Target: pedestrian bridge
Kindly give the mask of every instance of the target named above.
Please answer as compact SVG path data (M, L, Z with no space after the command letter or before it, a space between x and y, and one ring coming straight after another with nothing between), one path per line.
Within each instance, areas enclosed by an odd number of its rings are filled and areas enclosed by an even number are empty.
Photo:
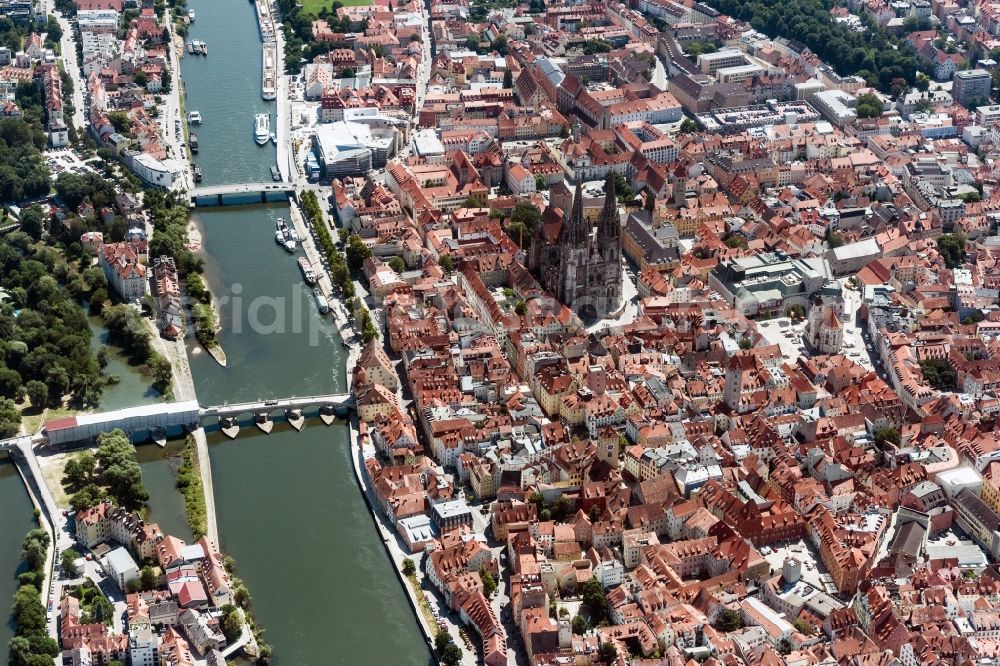
M214 186L198 187L189 192L191 199L191 205L197 207L206 207L232 205L247 205L280 202L286 201L294 192L294 184L287 182L263 182L259 183L244 183Z
M138 439L140 435L148 437L155 431L161 431L165 433L190 431L201 426L203 420L246 415L269 414L281 410L302 410L316 407L344 415L355 406L354 397L348 393L270 399L203 407L196 400L168 403L161 403L105 412L87 413L45 421L42 433L52 446L92 440L100 434L118 428ZM0 450L16 445L19 439L0 441Z

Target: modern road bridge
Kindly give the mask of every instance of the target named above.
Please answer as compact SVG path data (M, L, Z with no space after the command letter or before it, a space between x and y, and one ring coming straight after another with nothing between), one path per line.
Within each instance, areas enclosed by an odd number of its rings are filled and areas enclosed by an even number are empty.
M190 199L193 206L202 207L232 205L245 205L286 201L294 192L294 184L287 182L263 182L259 183L244 183L201 187L197 187L189 192Z

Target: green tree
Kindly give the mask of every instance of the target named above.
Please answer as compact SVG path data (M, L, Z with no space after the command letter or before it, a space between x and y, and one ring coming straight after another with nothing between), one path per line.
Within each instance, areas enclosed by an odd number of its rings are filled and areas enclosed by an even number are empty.
M399 273L403 273L406 268L404 260L399 256L395 256L390 260L389 265L395 272Z
M966 256L966 237L960 233L953 233L951 234L942 234L937 241L937 249L948 268L956 268L960 266L965 262Z
M685 118L681 123L679 127L679 133L684 134L688 134L697 133L699 129L697 122L689 118Z
M900 433L898 429L886 426L878 428L874 434L875 445L881 450L885 449L887 444L891 444L894 446L898 446L900 442Z
M101 465L103 481L108 485L110 495L121 505L128 509L138 509L148 501L149 496L143 484L141 469L136 459L135 450L127 436L123 431L117 429L98 436L98 445L97 458Z
M446 273L450 273L454 271L454 266L452 258L449 254L442 254L439 259L439 265Z
M34 586L23 585L15 592L13 607L17 635L27 637L46 634L46 611L41 602L39 590Z
M21 414L13 401L8 398L0 398L0 438L7 438L12 437L19 432L21 424Z
M349 239L346 254L348 266L352 272L360 270L365 260L373 255L371 249L357 234L352 234Z
M67 549L62 552L61 559L61 570L65 576L71 578L76 577L79 573L78 567L76 565L76 561L79 557L79 553L71 549Z
M866 93L858 96L857 101L856 113L858 118L877 118L882 115L883 109L881 100L873 93Z
M594 626L598 625L608 620L609 612L609 605L601 583L593 577L580 586L582 605L581 611L585 608L589 618L590 624Z
M484 567L481 567L478 573L483 586L483 594L488 598L492 597L498 586L496 579L491 572Z
M44 215L41 207L37 205L33 205L22 212L21 217L21 230L28 234L32 239L36 240L40 239L44 230Z
M63 482L71 488L78 489L83 487L91 483L95 477L96 469L96 460L92 454L86 452L77 455L70 459L65 465L64 470Z
M598 660L600 663L609 665L615 662L618 656L617 648L614 643L608 642L602 642L599 647L598 654Z
M463 652L453 641L445 648L441 658L441 663L445 666L459 666L461 663Z
M6 397L15 400L20 400L23 393L22 379L19 373L0 364L0 397Z
M149 565L145 565L140 572L140 586L143 591L150 591L156 589L158 576L155 569Z
M402 566L402 571L405 576L411 576L415 574L416 570L413 560L409 558L404 558Z
M741 614L737 611L728 607L723 607L720 611L717 616L715 625L718 630L725 632L730 632L742 628L743 624L743 620Z
M748 241L744 236L734 233L729 235L725 238L724 242L727 247L733 248L748 249Z
M615 182L615 188L618 201L623 204L632 202L635 196L635 191L632 185L620 174L614 173L613 177Z
M586 619L580 615L575 615L572 619L571 624L573 633L579 635L585 634L590 628Z
M508 89L513 89L513 78L512 73L510 69L506 69L504 72L503 83L503 88Z
M70 505L74 511L84 510L94 506L101 502L105 497L105 493L100 487L95 484L89 484L72 495L70 499Z
M956 389L957 373L945 359L926 359L919 362L920 367L925 381L937 390L944 391L952 391Z
M28 532L22 543L21 559L27 564L29 569L33 571L41 571L44 566L50 542L50 538L47 531L39 527Z
M435 645L435 650L439 656L442 656L447 646L453 642L451 635L444 629L438 629L435 635L434 643Z
M242 612L235 605L227 604L222 609L221 629L228 642L233 642L239 637L243 630L244 621Z
M30 401L33 408L40 410L44 408L48 403L48 388L45 383L37 380L29 380L25 386L27 396Z
M151 352L147 361L147 365L154 380L154 384L158 391L165 393L171 382L172 376L172 365L164 356L156 352Z

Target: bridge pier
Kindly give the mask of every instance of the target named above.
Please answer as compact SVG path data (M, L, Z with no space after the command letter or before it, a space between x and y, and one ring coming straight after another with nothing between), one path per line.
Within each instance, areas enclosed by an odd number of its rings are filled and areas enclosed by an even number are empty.
M259 412L254 414L254 422L259 429L266 434L270 434L273 428L274 423L273 423L268 412Z
M220 417L219 422L220 431L225 435L231 439L235 439L240 429L239 423L235 417Z

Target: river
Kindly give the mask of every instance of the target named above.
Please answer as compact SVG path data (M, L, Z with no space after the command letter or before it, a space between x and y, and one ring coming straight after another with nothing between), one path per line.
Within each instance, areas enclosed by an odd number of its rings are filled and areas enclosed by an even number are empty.
M21 570L20 550L24 535L35 526L30 498L15 467L3 453L0 457L0 509L0 532L3 536L0 540L0 606L2 618L0 625L0 650L6 655L7 645L14 634L14 628L11 605L17 586L17 575Z
M152 385L151 377L142 373L139 365L132 363L121 349L109 343L110 335L101 317L88 315L88 323L91 333L91 348L96 355L103 346L107 349L108 362L102 374L108 377L116 377L118 382L107 384L103 389L99 408L103 412L159 402L163 397Z
M245 417L239 437L231 442L210 426L209 443L222 550L233 556L253 598L253 609L274 651L274 663L280 665L361 664L424 666L432 659L355 481L345 426L324 427L318 418L309 418L300 434L279 419L270 435L263 435ZM224 369L198 348L189 346L192 373L200 403L209 405L250 399L339 392L346 388L345 353L331 318L321 317L292 257L273 241L275 218L288 216L286 205L199 209L193 216L202 233L206 283L218 299L222 329L219 338L229 363ZM276 153L272 146L258 147L252 140L253 114L275 108L260 99L261 47L253 5L243 0L191 0L198 16L188 37L208 42L209 57L185 56L182 66L188 109L200 111L206 120L198 132L200 149L197 159L209 184L267 180Z

